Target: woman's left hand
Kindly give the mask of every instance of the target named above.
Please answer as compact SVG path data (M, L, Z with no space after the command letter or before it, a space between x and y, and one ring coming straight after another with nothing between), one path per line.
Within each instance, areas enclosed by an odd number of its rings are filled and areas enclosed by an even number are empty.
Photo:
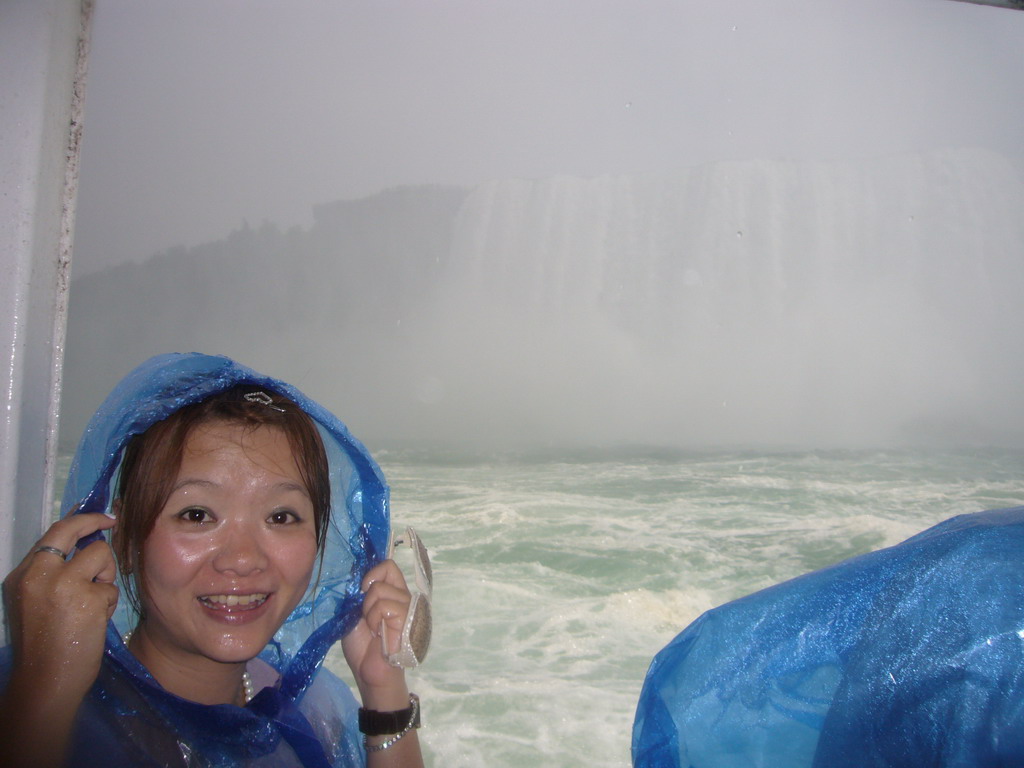
M411 596L402 572L393 560L386 560L370 570L364 578L362 588L365 593L362 616L357 625L342 641L343 652L357 682L364 707L385 711L402 709L408 706L408 693L403 670L390 665L383 650L381 637L383 633L387 641L389 654L399 651L402 632L411 602Z
M365 595L361 618L355 627L342 641L343 651L357 683L363 707L381 712L395 712L411 706L403 668L389 665L386 654L395 653L399 650L403 628L412 598L402 573L394 561L386 560L369 571L361 584ZM367 756L367 768L422 768L423 762L416 730L411 730L386 750L369 752ZM383 736L366 737L378 745ZM382 646L382 631L387 641L387 651Z

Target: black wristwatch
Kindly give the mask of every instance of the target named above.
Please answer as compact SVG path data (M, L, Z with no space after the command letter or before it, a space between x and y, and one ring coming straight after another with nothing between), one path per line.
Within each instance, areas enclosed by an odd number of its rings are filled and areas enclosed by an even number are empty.
M368 736L378 736L394 734L420 727L420 715L419 700L416 694L410 693L410 705L405 709L387 712L383 712L360 707L358 714L359 731Z

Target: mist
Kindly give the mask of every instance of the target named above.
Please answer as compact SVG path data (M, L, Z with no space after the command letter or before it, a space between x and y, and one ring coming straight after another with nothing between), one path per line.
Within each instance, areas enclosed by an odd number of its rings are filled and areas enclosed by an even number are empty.
M69 327L62 437L68 442L115 380L148 355L177 349L222 353L296 384L335 411L372 447L419 443L481 448L660 446L1020 445L1024 265L1022 100L1024 13L939 0L850 3L792 1L780 3L439 3L435 4L106 2L96 11Z

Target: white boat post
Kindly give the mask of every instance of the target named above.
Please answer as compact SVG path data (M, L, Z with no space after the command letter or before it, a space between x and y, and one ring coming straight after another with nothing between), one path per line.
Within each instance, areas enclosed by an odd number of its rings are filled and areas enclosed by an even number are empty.
M0 9L0 69L4 74L4 85L0 92L0 258L0 330L4 372L0 429L0 579L22 558L50 520L53 505L59 407L84 89L93 0L4 0Z

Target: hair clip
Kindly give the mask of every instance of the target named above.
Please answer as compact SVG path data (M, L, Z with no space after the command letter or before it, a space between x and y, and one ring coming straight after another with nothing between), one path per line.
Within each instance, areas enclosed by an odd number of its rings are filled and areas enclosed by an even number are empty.
M280 412L284 413L286 410L275 405L273 399L266 393L262 391L255 391L245 394L242 398L248 402L259 404Z

